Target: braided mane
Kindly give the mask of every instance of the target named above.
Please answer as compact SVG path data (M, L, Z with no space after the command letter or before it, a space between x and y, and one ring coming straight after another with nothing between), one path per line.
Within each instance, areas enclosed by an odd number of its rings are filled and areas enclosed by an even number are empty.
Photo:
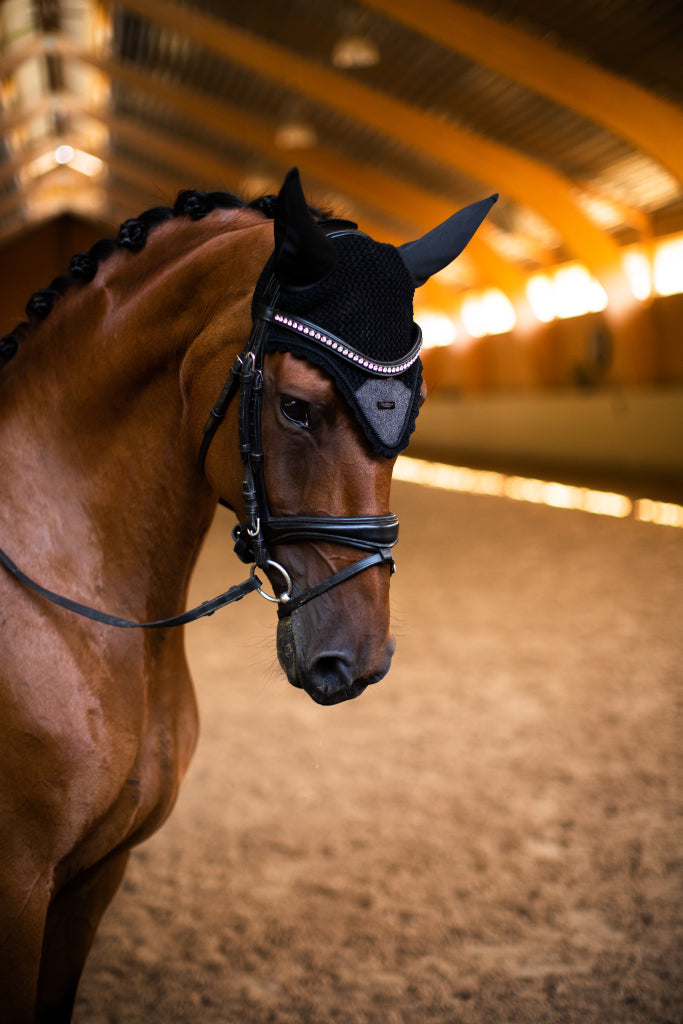
M0 338L0 369L12 358L29 330L48 315L59 298L76 282L87 283L94 278L100 263L120 248L125 248L132 252L138 252L144 247L149 233L158 225L175 217L185 215L196 221L201 219L215 209L256 209L272 220L275 212L276 195L264 195L248 202L237 195L227 192L204 192L186 189L179 192L173 207L160 206L152 208L123 222L116 237L99 240L87 251L76 254L71 260L68 273L58 276L47 287L34 292L25 308L28 320L22 322L11 332ZM314 216L320 218L325 215L313 207L308 207Z

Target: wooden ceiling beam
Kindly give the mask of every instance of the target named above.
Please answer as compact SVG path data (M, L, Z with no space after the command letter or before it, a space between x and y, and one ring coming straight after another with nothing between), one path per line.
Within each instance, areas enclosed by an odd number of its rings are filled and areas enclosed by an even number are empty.
M159 132L152 131L132 119L113 115L99 108L90 107L77 97L70 97L68 103L69 113L81 115L103 124L132 146L144 153L150 149L162 160L178 168L178 176L154 172L155 184L150 191L156 194L157 202L173 200L177 191L182 187L197 187L197 179L201 178L201 184L205 184L211 179L220 180L243 175L243 169L232 163L214 157L207 151L198 151ZM0 166L0 185L14 176L48 148L50 140L42 140L12 157L10 161ZM91 146L90 152L109 166L113 158L109 150ZM36 115L36 108L25 110L23 118L14 118L17 126L29 121ZM166 196L160 195L160 183L169 192Z
M35 140L26 147L19 153L12 154L8 160L0 164L0 185L4 185L19 174L35 160L43 155L50 147L50 140L46 138L47 139Z
M309 175L325 189L341 187L352 200L382 209L396 220L396 210L404 211L399 218L412 226L418 235L444 220L454 212L451 204L432 195L402 184L395 179L359 165L343 166L342 186L338 186L332 174L340 168L338 157L315 151L304 151L296 156L306 182ZM158 155L175 166L194 173L196 179L206 175L208 167L217 180L237 180L245 175L244 169L221 158L211 158L208 164L204 153L189 150L186 144L171 142L165 137L137 124L131 119L104 115L102 120L132 146L149 147ZM523 292L527 277L475 236L467 249L485 283L495 282L513 296ZM277 161L281 164L279 176L274 175L274 188L279 187L279 180L289 167L291 162L287 154L277 154ZM272 157L272 142L269 131L267 137L259 137L258 143L265 156ZM376 231L378 239L387 238L387 228L380 225L373 227L366 223L366 229ZM90 116L100 117L94 110ZM177 187L188 183L180 181Z
M25 204L26 195L25 190L20 193L10 193L0 198L0 219L11 216L15 214L21 214L22 209Z
M359 204L369 204L378 209L393 213L393 217L412 227L417 237L445 220L455 211L452 203L414 185L407 185L399 179L375 170L369 166L347 161L335 154L323 151L306 150L297 156L300 169L323 181L333 180L334 173L341 174L342 189ZM513 296L524 292L526 277L512 262L501 257L486 240L486 229L484 225L468 245L468 254L476 265L484 282L497 284Z
M392 20L529 88L588 119L604 126L662 164L679 182L683 183L683 112L678 106L630 81L498 19L485 14L457 0L422 0L416 5L413 0L360 0L363 4Z
M429 155L435 160L484 182L536 211L559 231L568 250L610 288L622 275L618 245L589 219L573 199L571 182L555 171L512 149L401 102L388 95L226 22L168 0L124 0L127 8L176 32L228 60L283 86L291 88L315 102L335 109L382 134Z
M136 174L128 169L125 175L120 175L117 168L117 180L109 182L106 190L108 211L110 220L112 233L116 233L120 224L126 219L139 215L145 207L145 202L151 205L159 205L159 198L154 196L156 191L155 184L142 172Z
M388 220L411 224L418 235L439 223L453 212L453 205L449 200L412 185L401 184L400 180L338 155L331 156L318 147L293 153L277 149L274 142L274 128L266 121L247 117L225 103L215 101L186 87L160 81L150 73L109 58L96 57L65 44L65 55L93 64L112 79L143 93L222 136L233 136L263 156L278 169L276 185L295 159L306 176L316 179L323 188L344 194L358 203L374 206L385 213ZM494 281L511 294L519 294L523 288L524 277L515 264L499 255L495 249L485 241L486 227L481 236L476 235L468 247L468 253L484 281ZM195 149L193 185L203 184L210 178L217 180L237 180L245 174L245 169L214 156L207 148ZM127 131L129 140L146 149L150 147L149 130L138 126L130 119L116 119L105 111L85 108L84 112L114 127L115 121ZM153 151L176 166L187 167L192 149L156 134Z
M50 186L51 179L59 176L60 184L60 189L72 191L82 197L84 193L84 183L86 187L95 190L99 185L89 179L84 182L83 176L78 172L66 166L57 165L50 170L23 185L21 191L5 197L0 206L0 216L6 216L15 211L19 212L24 208L35 202ZM24 211L23 215L25 223L33 223L44 218L31 216Z
M93 111L90 116L101 118L114 134L141 153L152 152L155 159L177 170L176 184L171 195L166 196L165 201L174 202L177 191L182 188L209 188L213 184L238 178L243 175L243 169L236 164L211 154L207 151L188 146L187 142L153 130L129 117L113 116L102 116ZM173 173L158 176L164 178L167 186L173 181Z
M15 47L0 54L0 80L4 80L10 77L26 60L44 57L47 51L44 35L35 35L20 46Z
M0 115L0 133L5 137L31 120L49 113L53 108L53 103L49 94L44 94L40 99L32 103L30 107L15 109L11 111L3 111ZM65 98L67 94L61 92L55 95Z
M363 206L373 206L384 213L389 221L411 224L416 233L421 233L445 219L454 210L451 200L362 164L336 154L332 156L317 147L292 154L277 149L274 142L274 127L264 119L257 120L186 87L160 81L151 73L114 59L84 51L63 37L58 37L50 44L63 58L83 61L131 89L145 93L194 122L202 123L222 136L231 135L259 153L284 173L295 158L304 173L327 189L343 194ZM476 266L483 283L494 281L513 297L523 292L525 276L513 261L503 256L487 240L487 228L485 223L468 247L468 255ZM203 172L199 161L195 163L195 185L210 177L225 176L228 170L224 161L217 161L206 148ZM158 136L155 150L177 164L178 150L171 154L163 137ZM72 115L78 112L78 100L72 97L67 106ZM106 114L90 109L90 115L107 121ZM138 143L147 146L147 140L140 137Z

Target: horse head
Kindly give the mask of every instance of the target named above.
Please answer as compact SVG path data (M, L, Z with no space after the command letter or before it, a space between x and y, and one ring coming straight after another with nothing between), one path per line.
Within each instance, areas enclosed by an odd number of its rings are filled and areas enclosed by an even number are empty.
M398 523L389 510L392 469L397 456L407 445L425 392L419 356L422 335L413 320L413 290L460 253L496 198L468 207L419 240L399 248L376 242L348 221L317 221L308 210L296 170L289 173L275 203L274 249L253 292L251 341L241 356L240 447L245 467L243 494L237 501L223 492L222 497L244 517L236 532L236 551L269 575L279 603L277 656L291 683L306 690L317 703L332 705L355 696L387 674L395 647L390 623L389 582L394 566L391 550L398 537Z

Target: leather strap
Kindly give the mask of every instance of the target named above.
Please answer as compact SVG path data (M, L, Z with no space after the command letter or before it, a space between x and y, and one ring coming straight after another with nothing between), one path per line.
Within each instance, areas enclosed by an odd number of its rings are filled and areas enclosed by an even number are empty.
M87 618L104 624L121 628L169 628L183 625L203 617L210 616L219 609L242 598L263 585L257 576L253 576L240 584L234 586L224 593L203 603L196 607L181 614L168 618L142 623L113 616L70 599L45 588L22 572L2 549L0 549L0 563L18 580L27 587L59 606Z
M391 513L383 516L351 517L315 517L297 516L268 518L262 526L268 548L275 547L279 544L296 543L303 540L313 540L333 542L375 552L379 548L393 546L397 542L399 525L397 517Z
M278 618L282 619L291 616L299 607L374 565L388 563L393 573L395 567L390 549L382 549L346 567L298 595L291 597L288 601L280 603L278 610Z
M240 384L239 372L242 365L242 357L238 356L230 371L224 386L214 406L211 410L209 417L203 428L203 435L200 447L198 459L200 468L203 472L207 452L211 442L218 428L223 420L228 407Z

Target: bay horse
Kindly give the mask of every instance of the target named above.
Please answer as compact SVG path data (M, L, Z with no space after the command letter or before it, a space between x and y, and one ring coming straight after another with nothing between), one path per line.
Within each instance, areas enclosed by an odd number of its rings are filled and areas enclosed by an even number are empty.
M3 483L0 584L0 998L5 1024L70 1021L80 974L102 914L122 879L130 848L155 832L170 812L197 740L197 709L183 644L183 623L256 589L278 605L277 654L289 681L323 705L354 697L387 674L394 648L389 611L389 582L399 525L388 509L393 461L408 442L422 397L419 329L412 321L413 288L457 256L496 198L470 206L418 241L397 248L374 241L349 222L326 218L307 207L296 168L289 173L278 196L247 203L227 193L182 192L173 208L156 208L124 223L118 235L73 258L69 273L30 298L27 321L0 342L0 473ZM236 512L236 553L253 567L246 583L192 613L184 613L190 574L219 500Z

